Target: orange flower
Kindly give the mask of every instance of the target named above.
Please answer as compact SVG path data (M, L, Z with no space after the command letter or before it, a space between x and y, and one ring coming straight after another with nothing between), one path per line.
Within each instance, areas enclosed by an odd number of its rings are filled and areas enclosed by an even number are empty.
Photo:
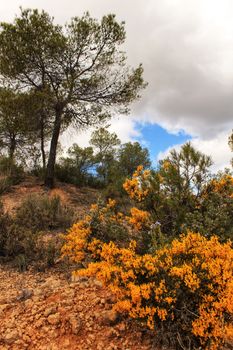
M184 329L189 338L194 342L195 346L210 350L216 350L221 348L222 344L233 335L233 251L231 242L221 244L215 235L209 239L197 233L190 232L174 240L171 245L156 251L155 255L149 254L141 255L137 254L136 241L131 241L128 247L120 247L112 242L104 243L92 236L91 217L87 216L85 219L72 226L65 237L65 243L62 249L63 256L68 256L72 261L79 262L84 260L88 255L89 261L86 268L76 271L75 274L79 276L94 276L102 281L116 295L115 309L143 322L152 330L158 325L167 331L171 325L180 332ZM93 207L92 215L97 213L98 220L125 220L138 230L150 228L150 216L148 212L140 210L135 207L131 209L131 216L125 218L122 213L114 213L115 201L109 200L105 208Z
M149 228L150 222L150 215L147 211L143 211L138 209L135 207L134 207L130 209L131 217L126 217L127 220L132 227L136 230L140 230L144 228Z
M135 172L132 177L132 179L127 179L123 185L123 187L128 194L131 199L134 199L140 202L145 199L149 192L148 184L146 180L148 179L150 175L150 171L148 170L143 171L143 166L138 166L137 170Z

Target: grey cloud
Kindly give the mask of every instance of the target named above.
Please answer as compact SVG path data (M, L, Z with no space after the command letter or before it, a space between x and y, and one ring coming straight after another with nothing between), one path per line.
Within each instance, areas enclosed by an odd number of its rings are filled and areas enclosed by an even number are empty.
M232 1L226 0L219 1L211 0L145 0L126 0L65 0L56 1L34 0L24 0L18 3L18 0L10 0L5 4L0 4L4 17L9 20L17 10L17 6L43 8L53 15L58 22L64 22L74 15L81 15L86 9L94 16L100 17L109 12L116 13L118 19L126 21L127 40L125 46L130 64L135 65L142 62L145 69L145 78L149 84L140 101L134 104L132 111L132 115L135 119L158 123L170 130L177 130L182 129L194 135L198 135L204 139L213 138L219 133L232 128L233 122L233 65L233 25L231 19L233 15L233 6Z

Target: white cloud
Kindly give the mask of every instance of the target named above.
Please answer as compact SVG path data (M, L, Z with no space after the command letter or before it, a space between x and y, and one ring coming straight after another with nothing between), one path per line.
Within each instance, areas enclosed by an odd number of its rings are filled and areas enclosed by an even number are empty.
M116 13L117 19L126 21L127 40L124 46L128 56L129 63L134 66L142 61L145 71L145 79L150 84L142 94L140 101L134 104L131 115L134 121L127 118L119 122L113 122L112 130L116 131L124 142L138 136L135 120L157 123L173 133L182 130L196 139L192 142L204 152L211 154L218 167L229 163L230 153L227 144L227 137L233 126L233 25L233 0L146 0L110 0L59 0L59 6L56 0L9 0L0 4L1 20L11 21L19 6L43 8L55 17L55 21L63 23L73 16L79 16L87 9L94 17L100 17L108 12ZM76 136L71 135L64 141L69 144L73 137L80 145L85 145L90 131Z
M110 12L116 13L118 19L126 21L127 40L125 46L130 64L135 65L142 61L145 69L145 79L149 82L149 86L143 93L142 99L134 105L133 114L136 118L158 123L170 130L175 130L183 129L188 133L207 139L232 128L232 122L233 100L232 96L233 86L233 20L233 0L160 0L130 0L126 1L118 0L65 0L60 0L58 6L56 0L9 0L0 4L2 19L11 20L17 10L18 6L43 8L55 17L56 21L63 23L76 14L80 16L85 10L89 10L92 15L99 17Z
M108 130L111 132L115 132L120 139L123 144L130 141L134 141L139 138L143 138L141 134L137 127L136 121L131 118L127 116L121 116L123 117L116 118L111 121L111 124ZM85 147L89 146L89 142L91 135L95 128L90 128L86 130L79 132L75 129L71 128L61 136L60 141L64 146L65 150L73 144L73 143L77 143L80 147Z

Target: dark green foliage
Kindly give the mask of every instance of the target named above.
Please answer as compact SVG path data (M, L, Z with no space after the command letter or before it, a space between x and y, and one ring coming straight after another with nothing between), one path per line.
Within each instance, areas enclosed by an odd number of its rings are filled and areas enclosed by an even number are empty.
M39 91L51 107L52 111L49 118L52 126L51 141L45 182L48 187L52 187L54 180L54 171L58 141L60 133L65 128L72 123L80 128L98 124L110 117L110 107L114 106L120 113L126 113L130 103L139 97L139 90L145 86L142 76L143 70L141 65L134 70L127 67L125 54L120 47L124 42L125 38L124 22L118 23L112 14L105 16L99 21L90 17L88 13L84 14L81 18L74 17L64 28L53 23L53 18L43 11L33 10L21 10L20 16L15 18L14 23L2 23L0 37L0 70L3 77L10 79L11 83L20 88Z
M10 180L8 179L10 178L4 177L2 178L0 178L0 195L1 195L9 191L10 191L11 187L11 185L12 185Z
M36 245L38 237L34 232L29 229L22 226L17 223L11 217L11 221L12 220L10 224L7 228L7 238L5 242L4 249L4 254L5 256L13 258L21 254L25 256L25 258L29 259L33 259L34 256L36 252Z
M212 164L211 158L198 151L188 142L182 146L180 152L173 150L171 151L169 156L160 163L160 172L161 176L165 178L165 185L167 193L175 193L181 200L185 201L190 195L190 194L195 192L197 197L199 195L202 189L209 177L210 172L209 168ZM167 167L166 163L169 164Z
M92 212L91 219L91 230L95 238L108 243L111 241L126 244L127 241L129 241L129 236L127 231L124 225L123 224L119 224L118 222L111 219L112 215L117 212L115 209L111 210L107 210L104 215L104 220L100 220L100 214L102 213L102 209L106 206L104 206L104 202L100 201L99 201L97 210Z
M91 145L95 147L97 156L101 159L102 159L106 153L107 154L114 152L115 148L115 147L120 145L120 141L115 132L111 133L107 130L109 126L110 125L103 127L102 127L94 131L91 136L90 143Z
M147 148L143 148L140 144L139 142L129 142L122 145L118 152L118 163L119 171L123 176L127 177L131 177L139 165L142 165L144 169L146 169L150 168L151 164L151 162L149 156L149 152Z
M123 184L125 180L125 177L120 175L118 167L117 166L118 164L117 161L111 169L109 180L107 184L103 189L102 193L105 198L113 198L119 201L123 204L129 203L129 200L123 188Z
M150 178L150 185L151 189L145 201L145 208L152 213L155 222L158 221L161 223L161 231L165 234L171 236L176 236L180 234L187 214L194 212L202 192L209 179L210 175L209 168L212 163L210 157L208 157L194 149L190 142L182 146L180 152L172 150L167 158L161 161L158 170L153 172Z
M46 264L50 267L54 265L55 263L55 259L57 254L57 250L55 244L51 241L50 241L47 246L47 249L45 250L46 254Z
M2 204L0 204L0 256L8 260L15 260L15 264L20 270L24 270L29 260L34 260L37 249L37 244L38 236L30 230L16 223L13 217L8 214L4 212Z
M225 241L228 239L233 239L233 179L228 170L216 176L211 178L209 168L211 164L210 158L197 151L189 143L183 145L180 152L175 151L171 151L168 157L160 162L160 168L156 171L151 171L151 175L148 178L147 183L143 184L149 191L145 199L141 204L142 207L151 213L154 222L158 222L165 238L169 240L177 236L181 233L187 231L199 232L208 238L214 235L218 235L221 241Z
M10 216L6 213L4 213L3 206L1 202L0 203L0 255L5 255L5 247L7 243L8 237L9 226L10 226L12 222Z
M93 147L80 148L76 143L68 150L68 157L60 159L56 167L56 176L58 180L65 182L74 184L78 186L89 186L103 189L103 194L105 197L120 198L126 196L122 186L126 177L131 176L138 166L141 165L146 169L151 166L148 149L143 147L137 142L132 143L130 142L122 145L119 139L115 133L109 133L108 126L105 128L101 127L93 132L91 138L90 143Z
M34 266L35 266L37 270L44 271L47 267L51 267L55 265L56 261L60 256L60 250L62 242L61 238L59 236L55 236L47 237L49 238L45 241L42 236L39 238L38 243L38 248L35 257L35 262Z
M1 175L9 178L12 179L12 184L16 184L22 180L24 174L24 170L22 165L18 165L15 161L8 157L2 156L0 158L0 173Z
M61 181L71 183L80 186L86 185L96 187L102 187L105 197L121 197L125 194L123 190L122 185L126 177L131 175L136 169L138 165L142 165L146 168L150 167L151 163L149 157L149 153L148 149L144 148L137 142L132 143L130 142L122 145L116 134L108 131L108 125L106 128L102 127L94 131L91 136L90 143L93 147L80 148L76 143L68 150L68 157L64 158L60 158L56 168L56 177Z
M77 144L73 144L72 148L69 148L68 153L69 157L64 158L60 158L56 168L55 174L57 179L61 181L74 184L78 186L85 186L94 184L94 176L91 172L96 162L96 160L94 156L92 147L81 148Z
M125 227L111 221L106 220L106 222L95 221L95 218L93 218L92 225L93 233L96 238L101 240L101 241L109 243L111 241L120 243L124 242L124 245L128 240L129 242L129 237L125 228Z
M229 196L226 196L220 193L213 192L209 194L207 198L203 197L201 201L199 206L193 212L187 213L183 227L183 229L191 230L194 232L198 232L202 234L208 238L213 235L217 235L221 241L225 241L229 239L233 240L233 198ZM233 193L233 187L232 189L232 195Z
M116 158L117 148L120 144L120 140L115 133L111 133L107 130L108 126L104 128L102 127L93 132L91 136L90 143L93 147L94 145L96 164L97 164L96 169L99 177L102 181L104 186L105 186L109 183L112 169L114 166Z
M123 189L123 184L127 177L131 177L139 165L142 165L144 169L150 168L151 162L149 156L149 152L147 148L143 148L138 142L127 142L129 143L122 144L117 151L115 159L111 163L109 167L109 172L108 181L105 187L104 193L105 197L118 198L122 201L127 202L127 198L125 198L125 192Z
M35 120L32 119L33 114L33 110L29 94L20 92L13 91L13 90L0 87L0 135L1 145L6 151L8 155L9 159L13 160L16 154L21 155L25 152L25 148L30 148L30 144L33 144L35 140L35 131L36 127Z

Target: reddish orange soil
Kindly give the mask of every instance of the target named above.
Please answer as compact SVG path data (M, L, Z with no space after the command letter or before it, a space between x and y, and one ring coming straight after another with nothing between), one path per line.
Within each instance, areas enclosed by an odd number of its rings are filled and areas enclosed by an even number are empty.
M46 273L37 273L29 271L20 274L11 268L1 267L0 272L0 350L21 350L25 349L34 350L115 350L142 350L157 349L152 346L153 338L136 324L118 317L112 309L113 299L107 290L96 280L84 280L73 282L67 277L68 275L51 269Z

